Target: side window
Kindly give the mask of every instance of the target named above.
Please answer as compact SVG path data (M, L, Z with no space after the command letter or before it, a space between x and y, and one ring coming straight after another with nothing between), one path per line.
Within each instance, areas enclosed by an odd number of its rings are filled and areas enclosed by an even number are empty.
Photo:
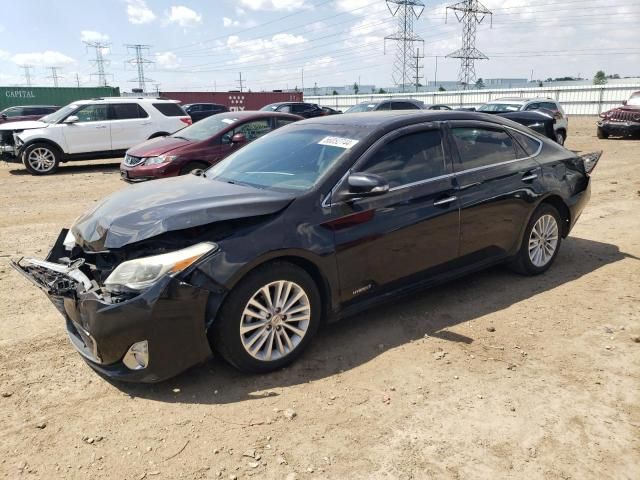
M141 106L138 104L136 104L137 106L139 118L148 118L149 116L148 112Z
M79 118L79 122L85 122L104 121L108 120L108 104L90 104L83 106L73 114Z
M277 111L285 113L291 113L292 110L290 105L285 105L278 108Z
M524 151L528 156L532 156L536 154L540 148L541 142L521 133L514 130L510 130L511 135L514 137L519 145Z
M113 120L117 120L136 119L140 118L140 113L138 104L134 103L127 103L123 104L112 104L111 106L112 112L111 116Z
M22 116L23 114L23 108L21 107L15 107L7 109L3 113L9 118L13 117Z
M172 117L185 116L185 113L181 106L176 103L170 102L164 102L162 103L154 103L153 106L160 112L165 116Z
M292 106L292 111L294 114L311 112L315 110L317 108L313 105L307 104L295 104L293 105Z
M202 110L205 112L212 111L214 110L214 106L209 104L205 105L202 105Z
M241 125L234 130L234 134L243 133L246 137L248 141L252 141L258 138L271 131L271 128L269 120L266 119L249 122Z
M35 107L25 107L24 110L23 115L27 116L36 115L40 115L42 109Z
M553 112L557 112L560 110L559 109L556 103L552 102L541 102L540 104L541 108L547 109L553 111Z
M463 170L487 166L498 163L516 159L516 152L512 138L503 130L471 127L454 127L451 131L462 162L462 166Z
M532 103L528 105L527 105L525 109L524 110L528 111L537 110L541 108L541 104L539 103Z
M292 119L275 118L275 128L280 128L286 125L296 122L296 120Z
M411 103L407 102L392 102L391 105L391 110L415 110L419 109L417 106Z
M440 130L427 130L406 135L391 141L383 146L361 167L359 171L378 175L386 179L389 183L390 188L425 180L447 174L441 139Z
M391 102L384 102L380 104L379 104L377 108L374 109L377 111L382 111L391 110Z

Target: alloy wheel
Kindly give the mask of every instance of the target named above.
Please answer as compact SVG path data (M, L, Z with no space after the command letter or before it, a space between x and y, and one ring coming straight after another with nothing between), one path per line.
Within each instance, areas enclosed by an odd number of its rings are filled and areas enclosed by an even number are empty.
M266 362L278 360L288 355L297 348L307 332L310 324L311 310L309 296L299 285L291 281L280 280L270 283L257 290L245 306L240 323L240 334L243 347L255 359Z
M27 161L32 168L36 171L43 173L49 172L51 170L55 167L56 161L54 153L50 150L42 147L38 147L30 151L27 157Z
M529 257L533 265L539 268L546 266L553 257L558 246L559 232L557 220L551 214L545 214L538 219L531 231L528 247Z

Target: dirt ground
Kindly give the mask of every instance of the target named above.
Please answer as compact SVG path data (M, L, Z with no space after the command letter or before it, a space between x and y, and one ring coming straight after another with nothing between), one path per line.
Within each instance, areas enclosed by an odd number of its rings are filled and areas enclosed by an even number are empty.
M305 355L291 368L265 376L244 376L216 358L172 380L156 385L111 384L95 374L68 343L61 316L41 293L6 265L9 258L24 255L45 256L60 230L107 193L126 187L119 179L117 161L71 164L52 177L32 177L16 165L0 164L0 336L0 478L91 479L257 478L290 479L640 479L640 342L640 279L640 141L595 139L595 118L572 118L568 147L583 152L605 149L594 176L591 201L548 274L530 279L518 276L503 268L491 269L325 328Z

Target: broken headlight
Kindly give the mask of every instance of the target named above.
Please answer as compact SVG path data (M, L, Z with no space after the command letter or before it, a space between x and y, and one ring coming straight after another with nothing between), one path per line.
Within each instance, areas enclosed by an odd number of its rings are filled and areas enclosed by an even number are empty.
M117 266L105 281L105 288L110 291L141 291L151 286L163 276L169 273L177 273L184 270L203 256L218 249L216 243L204 242L174 252L126 261Z

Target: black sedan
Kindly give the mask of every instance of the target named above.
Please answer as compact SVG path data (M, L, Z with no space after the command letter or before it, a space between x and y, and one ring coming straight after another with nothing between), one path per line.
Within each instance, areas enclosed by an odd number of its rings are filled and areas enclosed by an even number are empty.
M129 187L114 194L80 217L69 231L63 230L46 260L24 259L13 266L42 289L63 315L71 341L91 367L115 379L158 382L205 360L214 350L240 370L264 373L287 365L303 352L324 320L336 320L398 296L498 263L508 263L527 276L545 273L558 254L562 239L568 235L590 197L590 175L600 154L579 156L519 125L496 116L473 113L419 111L329 116L297 122L264 136L204 172Z

